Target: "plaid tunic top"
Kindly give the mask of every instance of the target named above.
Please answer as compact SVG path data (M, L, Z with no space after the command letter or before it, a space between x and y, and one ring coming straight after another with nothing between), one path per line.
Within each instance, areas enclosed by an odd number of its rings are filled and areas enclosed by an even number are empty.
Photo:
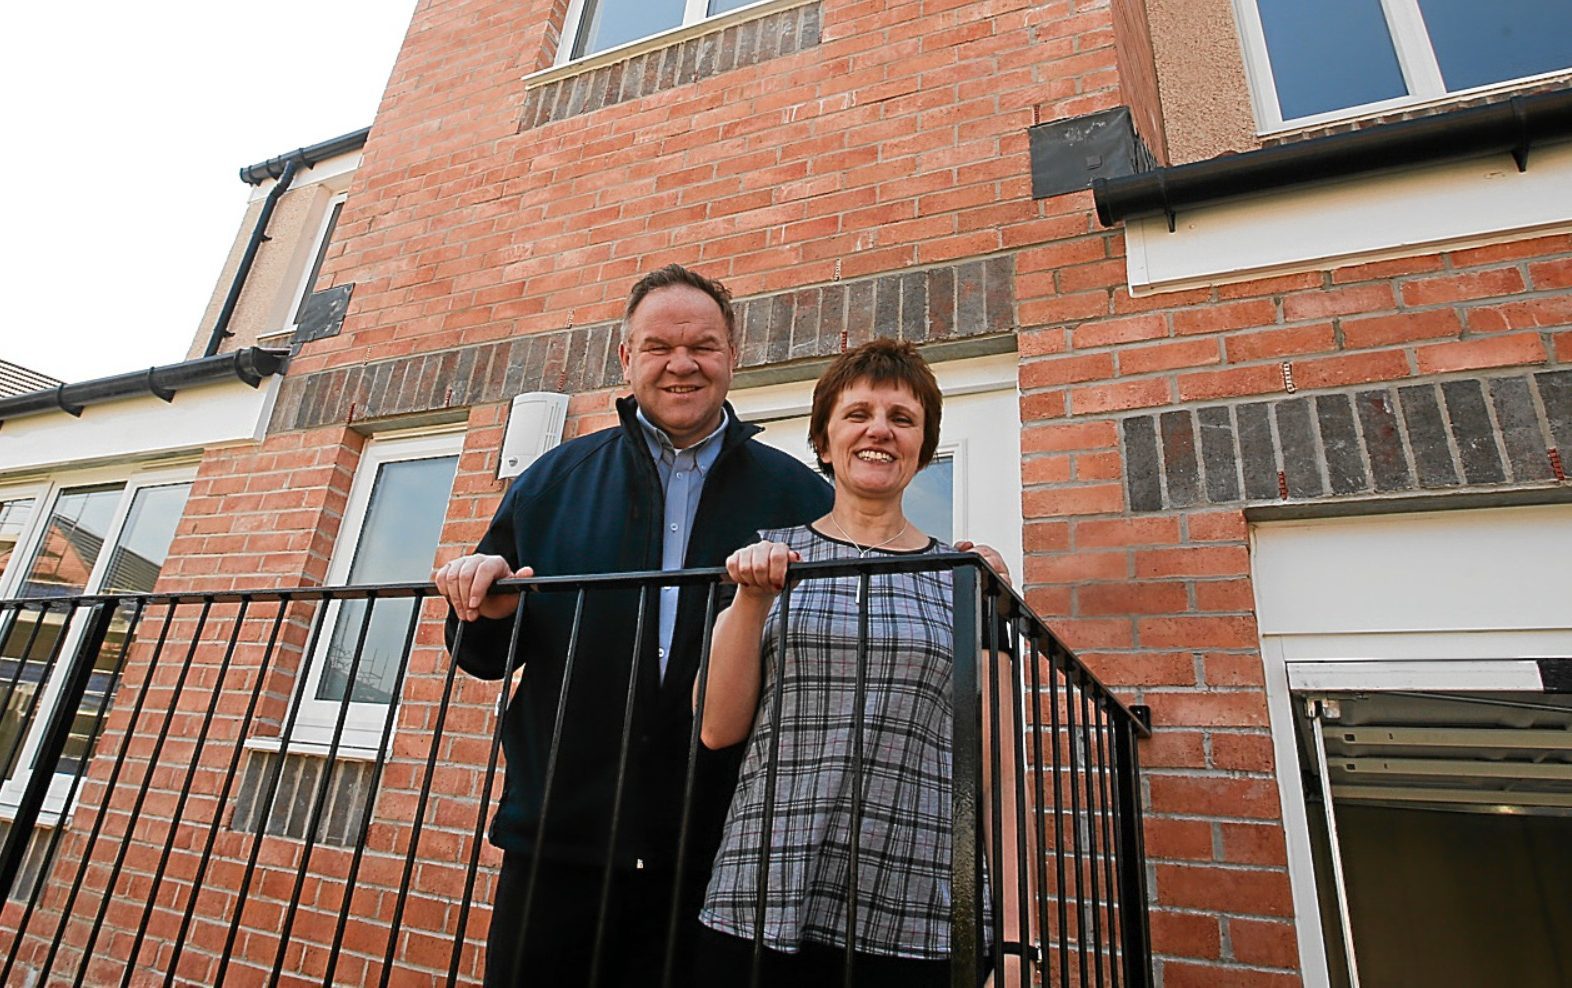
M857 881L848 878L852 821L854 702L858 631L857 577L802 581L791 590L783 677L776 681L781 605L777 599L766 620L762 653L764 671L759 707L700 917L712 929L751 939L754 929L768 762L775 732L769 720L777 690L783 695L763 940L772 949L795 953L803 942L845 946L847 889L856 884L858 952L924 959L947 958L950 947L950 863L953 611L950 572L875 575L870 589L863 744L864 780ZM760 533L762 538L786 543L808 561L857 557L857 548L804 526ZM950 552L950 547L933 540L927 548L899 554Z

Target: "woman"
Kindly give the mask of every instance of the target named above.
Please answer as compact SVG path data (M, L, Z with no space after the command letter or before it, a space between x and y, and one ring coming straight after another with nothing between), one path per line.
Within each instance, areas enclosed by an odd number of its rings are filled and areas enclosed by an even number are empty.
M808 441L836 487L832 511L810 525L761 533L763 541L735 552L726 562L737 596L716 621L701 738L711 749L749 741L700 921L713 933L700 949L699 982L719 986L749 983L770 749L778 745L764 928L764 985L841 984L849 894L856 889L858 986L949 984L952 601L948 571L876 575L868 593L866 692L861 740L864 766L857 880L850 879L859 578L804 580L791 593L782 678L777 682L780 609L777 603L791 562L930 554L954 550L914 528L902 513L902 493L933 456L940 436L940 392L930 369L911 344L879 339L840 356L815 385ZM783 715L777 741L770 716L779 689Z

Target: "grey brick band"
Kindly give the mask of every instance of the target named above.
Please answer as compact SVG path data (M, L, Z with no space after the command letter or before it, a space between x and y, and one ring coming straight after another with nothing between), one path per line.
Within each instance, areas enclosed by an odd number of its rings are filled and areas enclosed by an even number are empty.
M601 323L300 375L286 375L269 429L276 432L500 401L523 392L541 390L575 393L619 386L624 382L617 354L618 323ZM1015 332L1013 256L1003 255L922 270L896 272L736 301L740 368L750 368L831 356L876 336L906 338L918 344Z
M820 41L820 6L812 3L751 20L533 88L527 91L518 129L522 131L705 79L740 67L757 64L819 45Z
M1558 466L1572 461L1572 369L1483 379L1461 379L1176 410L1125 418L1120 425L1128 504L1136 512L1260 501L1294 500L1558 481Z

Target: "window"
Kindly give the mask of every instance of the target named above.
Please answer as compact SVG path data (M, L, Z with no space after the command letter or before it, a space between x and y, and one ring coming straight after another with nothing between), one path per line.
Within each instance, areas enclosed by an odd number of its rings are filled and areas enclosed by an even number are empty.
M325 259L338 220L347 196L338 194L331 202L326 218L317 238L311 264L299 289L291 320L291 325L297 325L301 322L307 301L313 291Z
M96 592L133 593L151 592L161 572L191 486L189 469L146 471L130 478L54 484L36 492L0 492L0 593L8 597L63 597ZM9 808L19 799L34 761L38 727L47 721L64 667L85 627L82 617L67 625L64 613L27 611L0 630L0 694L7 698L0 716L0 756L5 784L0 803ZM108 700L114 671L128 639L130 608L126 607L114 617L61 761L45 811L59 812L68 784L67 779L81 766L96 741L91 729ZM24 734L23 727L30 722L35 729Z
M1266 131L1393 109L1572 68L1572 6L1560 0L1346 0L1309 4L1294 0L1238 0L1238 8L1258 117Z
M569 54L560 61L571 61L750 5L758 0L573 0L568 14L569 36L564 39L563 51Z
M462 433L375 441L367 446L352 486L345 520L328 574L329 584L359 584L425 581L430 576L462 443ZM367 622L367 601L330 602L325 609L319 644L301 688L296 736L308 744L329 744L343 705L348 697L342 746L367 751L377 748L393 696L393 688L411 616L412 599L377 601ZM348 680L363 627L366 635L352 686Z

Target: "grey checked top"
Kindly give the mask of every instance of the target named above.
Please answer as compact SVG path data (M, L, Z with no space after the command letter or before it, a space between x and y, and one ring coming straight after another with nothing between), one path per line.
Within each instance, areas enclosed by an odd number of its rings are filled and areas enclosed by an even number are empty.
M773 949L794 953L805 942L844 947L852 818L854 694L858 628L857 577L806 580L794 586L790 598L783 678L776 680L781 601L771 607L763 637L764 676L759 707L700 918L707 927L752 939L775 691L782 691L782 712L763 939ZM857 951L873 954L938 960L949 953L953 607L950 572L877 575L871 579L863 754L865 774L857 881ZM762 532L760 537L788 544L807 561L857 557L858 549L805 527ZM900 554L952 551L935 540L927 548Z

